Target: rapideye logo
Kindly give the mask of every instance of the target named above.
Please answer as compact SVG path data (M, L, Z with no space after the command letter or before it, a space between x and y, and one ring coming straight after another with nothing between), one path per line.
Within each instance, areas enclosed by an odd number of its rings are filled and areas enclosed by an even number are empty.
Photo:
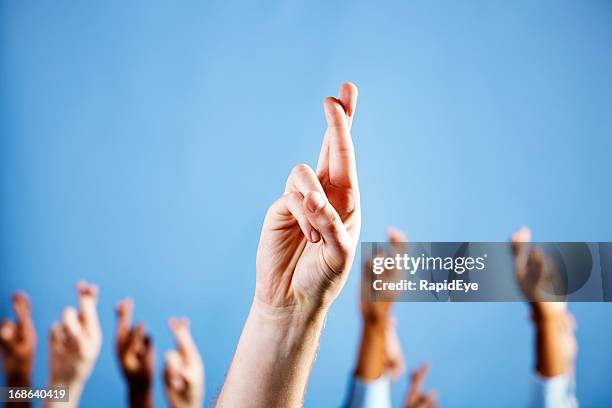
M486 268L485 261L488 254L478 257L435 257L422 255L417 257L406 254L398 254L393 257L385 257L381 256L373 258L372 263L372 273L379 275L388 270L403 270L413 275L420 270L443 271L453 271L460 275L467 271L477 270L480 271Z

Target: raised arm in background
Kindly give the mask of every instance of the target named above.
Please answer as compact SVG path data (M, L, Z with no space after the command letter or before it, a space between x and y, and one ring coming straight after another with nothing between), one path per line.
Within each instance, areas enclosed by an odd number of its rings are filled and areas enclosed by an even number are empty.
M362 320L362 333L355 372L355 378L366 382L378 379L385 374L390 374L395 379L403 373L403 361L389 360L389 353L397 349L397 346L391 347L397 339L394 326L395 322L391 319L390 312L392 302L384 301L371 301L363 292L367 288L362 288L362 293L360 299L360 308ZM406 238L404 234L398 230L390 228L387 233L389 242L393 245L399 247L405 247ZM389 371L390 364L394 371Z
M32 371L37 338L31 315L31 305L27 296L23 293L17 293L12 296L11 302L16 318L15 322L7 319L2 321L0 325L0 349L6 381L6 386L11 387L28 387L32 386ZM7 407L22 408L29 407L31 403L25 402L6 404Z
M124 298L116 307L116 313L117 317L115 342L118 361L128 389L128 401L131 408L139 407L148 408L153 407L153 397L152 388L155 362L154 355L154 350L151 338L146 332L144 324L139 323L132 327L133 300Z
M102 335L96 307L98 294L97 286L84 282L80 282L76 285L79 305L78 310L73 307L66 307L63 311L60 322L55 322L51 328L49 338L49 387L69 387L69 402L46 403L45 407L77 407L85 384L93 369L102 344Z
M575 397L574 362L577 351L577 345L574 333L575 323L573 316L567 311L567 303L562 301L546 301L547 293L538 293L539 288L543 287L542 281L550 277L550 272L554 266L551 259L544 255L540 249L530 248L527 244L531 238L530 230L524 227L512 235L512 248L515 259L515 273L520 286L530 301L531 317L535 331L535 352L536 360L535 365L536 377L532 405L536 407L577 407L577 401Z
M371 283L368 273L371 268L371 258L363 261L363 269L360 302L360 308L362 320L362 332L360 340L354 376L351 383L348 406L352 408L391 407L390 382L402 375L405 368L404 360L396 330L396 322L390 315L391 301L373 301L367 296L368 287ZM402 232L390 227L387 233L389 242L401 253L405 248L406 238Z
M196 345L191 334L189 321L186 319L171 318L168 323L171 332L176 342L176 350L171 350L165 353L164 381L166 394L170 408L192 408L203 407L204 393L204 366Z
M295 166L288 179L285 192L269 209L264 220L256 261L256 288L253 302L218 401L218 407L296 407L301 405L322 328L328 309L344 285L353 261L361 225L360 203L354 151L350 133L350 127L357 100L357 88L351 84L343 84L340 88L338 98L328 98L323 102L327 125L316 173L307 165Z

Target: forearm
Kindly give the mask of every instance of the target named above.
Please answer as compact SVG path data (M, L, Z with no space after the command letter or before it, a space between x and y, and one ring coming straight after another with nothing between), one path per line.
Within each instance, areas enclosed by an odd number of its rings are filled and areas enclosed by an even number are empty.
M144 387L132 386L130 384L128 392L129 406L131 408L150 408L154 407L153 400L152 390L151 387L142 388Z
M8 373L6 377L6 382L8 387L31 387L31 376L27 373Z
M544 377L554 377L567 372L568 369L564 351L564 340L561 326L564 315L562 313L550 314L542 314L538 308L537 304L532 305L534 326L535 326L536 370L538 374Z
M48 387L66 387L68 394L68 402L45 402L42 407L49 408L75 408L79 406L80 399L84 385L84 381L79 381L77 380L69 382L58 380L50 379Z
M254 300L240 339L238 346L217 403L218 407L248 406L253 407L295 407L301 405L311 367L313 362L326 313L323 309L307 312L292 310L275 310Z
M26 373L9 373L6 377L6 381L7 387L31 387L31 376ZM5 402L4 406L7 408L28 408L31 406L30 402Z
M372 320L365 319L364 324L355 374L355 377L367 381L375 380L381 377L385 371L386 357L386 332L387 318Z

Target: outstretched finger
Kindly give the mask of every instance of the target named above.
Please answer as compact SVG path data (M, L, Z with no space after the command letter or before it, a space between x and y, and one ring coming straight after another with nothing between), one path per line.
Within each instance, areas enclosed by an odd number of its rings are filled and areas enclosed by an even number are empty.
M425 377L428 371L429 367L426 363L424 363L416 369L412 374L408 392L406 396L405 402L404 406L409 407L417 403L421 395L422 390L422 386Z
M356 108L358 90L356 86L351 83L345 83L340 86L338 93L338 100L342 106L347 117L347 124L349 131L352 126L352 122ZM329 142L330 136L329 128L325 133L321 148L316 172L319 177L323 177L327 179L329 176L329 166L330 144Z
M343 107L339 100L332 97L327 97L324 102L324 108L327 125L326 137L329 144L329 155L328 164L329 180L331 184L337 187L350 188L357 188L357 179L354 148L348 124L348 120Z
M513 255L516 257L520 256L526 247L526 243L530 242L531 238L531 232L529 228L523 226L523 227L519 228L516 232L512 234L511 240L511 244Z
M390 226L387 230L387 238L392 250L392 255L400 254L406 251L407 242L407 238L405 234L400 230L394 226Z
M198 358L199 354L189 328L189 322L185 319L171 318L168 323L170 330L175 338L177 349L184 360L190 362Z
M123 344L128 337L130 332L132 322L133 304L133 300L130 298L126 298L118 303L116 307L116 314L117 318L116 325L116 339L119 344Z
M77 284L77 290L79 302L79 318L87 330L91 332L99 327L99 320L96 306L97 302L98 292L99 291L97 286L84 281L79 281Z
M21 292L18 292L13 295L12 300L12 304L14 311L16 315L16 322L18 327L31 327L33 326L31 314L31 305L29 299L25 293Z
M355 113L357 102L358 95L358 91L357 87L352 83L348 82L342 84L339 89L338 94L338 99L341 103L344 109L345 113L347 117L347 122L350 130L352 126L352 121Z

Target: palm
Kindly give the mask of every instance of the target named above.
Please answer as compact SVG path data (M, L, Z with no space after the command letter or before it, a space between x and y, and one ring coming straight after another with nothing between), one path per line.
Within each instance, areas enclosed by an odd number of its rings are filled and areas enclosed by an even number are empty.
M266 288L266 293L260 293L266 303L279 307L288 306L293 304L296 292L307 293L309 288L319 284L319 278L322 274L319 260L322 243L313 244L307 241L294 218L279 216L269 221L277 227L270 229L264 228L260 242L257 260L257 270L268 271L268 273L258 275L258 280L265 280L258 287Z

